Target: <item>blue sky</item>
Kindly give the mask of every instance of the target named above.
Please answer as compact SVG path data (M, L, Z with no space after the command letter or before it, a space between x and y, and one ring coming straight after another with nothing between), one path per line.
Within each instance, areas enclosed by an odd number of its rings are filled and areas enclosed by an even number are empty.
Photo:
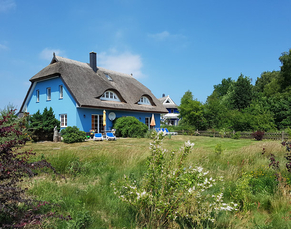
M96 51L98 66L125 73L131 74L151 90L156 97L160 98L164 94L169 95L178 104L186 91L190 90L198 101L204 102L213 90L213 85L219 84L223 78L229 78L236 79L241 73L253 79L253 84L263 71L279 70L281 64L278 59L282 52L290 50L291 34L291 0L276 1L272 0L223 0L219 1L215 0L166 0L85 0L81 1L65 0L36 1L32 0L0 0L0 110L9 104L20 107L30 85L29 79L43 68L49 64L54 51L57 55L83 62L89 62L89 52Z

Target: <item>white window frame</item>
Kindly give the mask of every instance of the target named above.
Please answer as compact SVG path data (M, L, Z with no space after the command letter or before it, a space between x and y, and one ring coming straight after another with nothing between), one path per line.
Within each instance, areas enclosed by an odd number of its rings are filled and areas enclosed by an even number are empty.
M115 92L111 91L107 91L99 98L102 100L112 101L116 101L120 102L120 100L116 94Z
M39 90L36 90L36 102L39 102Z
M139 101L138 104L147 105L151 105L150 101L149 100L146 96L142 96Z
M50 101L51 99L51 89L49 86L47 89L47 100Z
M60 127L67 127L67 114L60 114Z
M63 85L59 85L59 99L63 99Z

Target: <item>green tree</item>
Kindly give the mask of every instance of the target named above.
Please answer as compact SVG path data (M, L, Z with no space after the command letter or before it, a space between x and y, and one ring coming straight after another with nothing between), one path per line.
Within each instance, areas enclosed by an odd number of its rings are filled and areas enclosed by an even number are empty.
M207 125L206 120L204 116L204 105L200 102L195 99L194 101L193 97L192 92L188 90L181 99L181 102L179 107L178 107L180 114L181 119L182 117L182 123L187 124L185 125L195 126L196 129L203 130L207 128Z
M249 77L245 77L245 76L241 74L238 78L236 82L232 84L232 89L230 92L229 101L228 101L231 107L231 108L241 110L249 106L252 100L253 94L253 87L251 83L251 79Z
M43 114L41 114L39 110L29 118L30 124L29 128L31 129L33 133L32 137L34 141L45 140L52 140L53 138L54 127L57 126L58 130L60 129L60 121L56 119L53 111L51 107L50 108L50 109L45 108L43 112Z
M214 89L214 92L208 97L206 102L204 106L205 106L205 115L206 121L208 125L207 128L215 128L219 129L226 126L224 126L226 119L227 107L224 105L218 97L217 94L217 93Z
M266 96L269 97L281 91L281 87L279 82L280 78L280 72L278 71L271 71L273 72L266 71L268 72L263 72L260 77L257 78L254 88L254 92L257 93L261 93Z
M234 82L230 77L226 79L223 79L221 82L221 84L215 85L214 84L214 89L213 94L214 94L220 98L228 93L229 89Z
M291 105L290 107L291 101L291 92L287 92L283 93L277 94L269 98L268 97L268 102L267 109L271 111L274 115L274 120L275 124L278 129L284 129L291 126Z
M286 89L291 86L291 50L290 48L289 52L284 52L279 58L279 59L282 64L280 74L280 83L282 90Z

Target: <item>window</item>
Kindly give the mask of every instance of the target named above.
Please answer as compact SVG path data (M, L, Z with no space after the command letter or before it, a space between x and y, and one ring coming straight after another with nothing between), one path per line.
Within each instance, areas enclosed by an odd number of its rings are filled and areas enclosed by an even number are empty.
M51 100L51 88L47 88L47 100Z
M101 96L101 100L108 100L117 101L121 102L120 101L117 95L112 91L107 91Z
M150 129L150 117L146 117L145 120L145 125L147 125Z
M112 78L107 74L105 74L106 78L110 81L112 81Z
M61 114L60 117L60 122L61 124L60 123L61 127L67 127L67 114Z
M36 102L39 102L39 90L36 90Z
M138 104L152 105L151 104L149 100L146 96L142 96L139 101Z
M59 95L60 97L58 98L63 99L63 85L59 85Z

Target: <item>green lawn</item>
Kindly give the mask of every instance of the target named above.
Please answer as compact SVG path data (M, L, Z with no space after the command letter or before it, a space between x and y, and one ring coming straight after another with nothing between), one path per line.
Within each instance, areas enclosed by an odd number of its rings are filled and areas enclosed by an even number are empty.
M150 154L149 145L151 140L146 138L136 139L127 138L114 141L106 141L100 142L90 141L72 144L47 142L39 143L28 143L23 150L31 150L36 153L35 160L47 159L64 178L51 174L41 173L37 176L24 182L23 186L27 187L30 195L34 195L41 199L56 204L53 210L56 210L62 214L72 216L73 220L53 222L51 218L47 223L47 228L136 228L135 210L121 202L113 193L110 183L119 179L125 174L133 176L139 180L146 168L146 159ZM237 140L229 139L179 135L165 138L163 145L169 152L178 150L184 142L189 140L196 144L188 158L189 165L199 165L209 170L212 176L224 176L224 183L219 183L217 187L224 188L226 201L243 201L243 207L239 212L231 214L221 214L218 219L216 228L291 228L290 213L290 193L287 186L282 183L274 185L274 171L269 168L269 155L272 153L276 155L276 160L280 161L280 172L288 184L290 176L284 167L286 161L284 157L285 151L280 142L272 141ZM223 149L221 154L215 153L215 148L219 143ZM248 187L240 186L246 179ZM262 155L262 148L266 148L266 153Z

